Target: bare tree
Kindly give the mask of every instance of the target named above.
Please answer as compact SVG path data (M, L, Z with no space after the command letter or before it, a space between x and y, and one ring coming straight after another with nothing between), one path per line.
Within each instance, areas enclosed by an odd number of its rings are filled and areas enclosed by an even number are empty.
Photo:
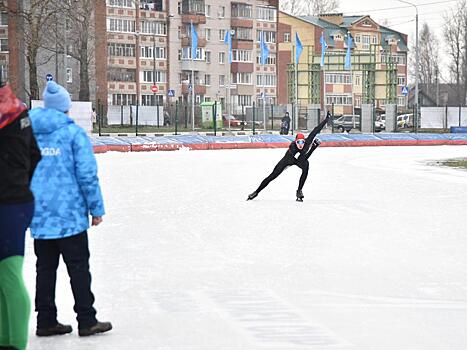
M74 34L68 36L67 44L67 48L63 48L68 54L79 62L80 69L79 70L80 81L79 98L80 101L90 101L90 90L89 86L90 74L90 65L94 58L94 50L92 49L95 38L94 18L95 0L80 0L64 7L69 24L70 33Z
M425 84L434 84L436 79L436 73L439 69L439 42L436 36L427 23L423 23L422 28L419 34L420 35L419 42L419 82ZM409 73L412 78L415 78L415 69L416 65L415 56L415 45L412 43L409 69Z
M467 32L467 0L459 0L455 8L444 15L445 22L444 31L444 36L446 43L446 47L449 58L449 69L451 82L457 84L457 100L459 104L465 104L467 87L467 38L466 40Z
M43 34L50 23L55 14L54 6L50 6L53 0L31 0L23 7L19 7L8 3L0 3L0 10L4 11L22 21L24 25L22 33L18 33L18 36L24 40L26 60L28 64L29 80L29 91L26 91L31 99L39 99L39 89L37 71L40 64L38 61L38 55L40 48L44 46L45 38Z
M334 11L338 8L339 4L339 0L285 0L280 2L281 10L289 13L293 15L309 15L316 16L320 14L329 13Z

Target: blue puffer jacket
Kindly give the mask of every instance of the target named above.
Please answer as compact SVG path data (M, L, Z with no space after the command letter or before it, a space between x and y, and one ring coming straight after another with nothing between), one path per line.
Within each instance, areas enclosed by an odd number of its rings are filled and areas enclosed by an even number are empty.
M30 227L33 238L38 239L53 239L67 237L81 233L89 228L89 213L93 216L104 216L104 210L103 201L97 174L97 165L90 141L84 130L65 114L54 109L37 108L30 111L30 117L34 134L41 152L42 158L35 171L31 186L35 199L35 213Z

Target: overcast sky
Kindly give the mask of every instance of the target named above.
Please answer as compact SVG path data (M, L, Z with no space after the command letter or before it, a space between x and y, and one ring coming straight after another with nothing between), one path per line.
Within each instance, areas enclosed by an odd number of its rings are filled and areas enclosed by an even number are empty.
M415 8L411 6L395 0L340 0L340 4L339 11L344 13L344 15L353 15L368 14L377 22L382 24L384 20L388 19L388 27L398 31L409 35L409 48L414 41L415 43ZM437 0L407 0L417 6L419 15L419 30L426 21L435 32L439 41L442 41L442 26L444 22L443 16L447 10L456 6L456 1L448 0L443 1ZM441 58L442 63L446 63L445 57ZM443 56L443 50L440 50L440 55Z

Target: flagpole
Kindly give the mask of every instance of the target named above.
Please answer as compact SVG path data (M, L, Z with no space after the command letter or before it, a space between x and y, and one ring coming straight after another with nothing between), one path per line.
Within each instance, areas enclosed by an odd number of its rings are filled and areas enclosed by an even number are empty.
M266 101L265 86L266 74L263 74L263 117L264 129L266 132ZM263 73L265 73L264 70Z
M192 129L194 132L195 128L195 123L194 119L195 119L194 113L195 107L194 105L195 101L195 90L194 71L194 62L195 56L193 50L194 49L191 50L192 56L191 74L191 78L192 84L191 83L192 90L191 88L192 100L192 109L191 113L192 117ZM191 40L192 44L192 49L193 47L193 42L194 38L193 37L193 32ZM191 28L193 28L193 20L191 20Z
M299 112L298 103L298 62L296 59L295 66L295 114L294 119L296 119L296 122L294 122L294 126L297 126L297 131L298 129L298 110ZM297 56L297 54L295 51L295 56ZM294 131L292 127L292 134L293 132ZM295 47L295 50L297 50L297 47Z

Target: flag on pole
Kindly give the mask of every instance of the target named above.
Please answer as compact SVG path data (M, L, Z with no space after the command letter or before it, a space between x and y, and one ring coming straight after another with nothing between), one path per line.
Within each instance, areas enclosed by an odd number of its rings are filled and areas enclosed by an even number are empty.
M303 50L303 46L300 40L297 32L296 31L296 35L295 39L296 43L296 48L295 63L298 64L300 56Z
M351 48L353 44L353 40L349 32L347 35L347 49L345 59L345 63L344 65L345 69L351 69Z
M198 35L192 22L191 25L191 52L192 60L193 60L197 57L198 41Z
M232 63L232 37L230 31L231 30L226 30L226 31L224 39L224 43L228 44L228 60L229 64Z
M260 63L263 65L265 65L268 57L269 57L269 52L270 52L267 45L264 40L264 32L265 31L261 32L260 42L261 54L261 58Z
M325 53L328 47L328 46L325 40L324 36L324 32L322 32L320 40L321 46L321 61L320 66L323 67L324 65L324 59Z

